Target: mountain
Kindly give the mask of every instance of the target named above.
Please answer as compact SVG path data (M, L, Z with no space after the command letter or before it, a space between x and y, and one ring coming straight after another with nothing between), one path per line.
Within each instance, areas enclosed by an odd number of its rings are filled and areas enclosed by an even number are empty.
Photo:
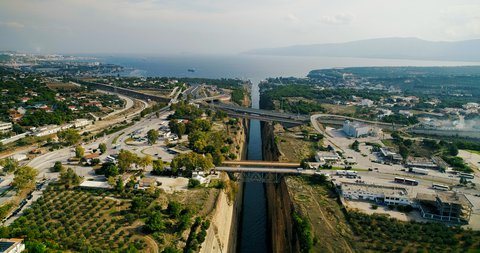
M275 48L256 49L244 52L244 54L267 55L290 56L316 56L339 57L376 58L397 59L426 60L467 61L480 61L480 39L472 40L450 42L442 41L428 41L415 38L380 38L340 43L303 45Z

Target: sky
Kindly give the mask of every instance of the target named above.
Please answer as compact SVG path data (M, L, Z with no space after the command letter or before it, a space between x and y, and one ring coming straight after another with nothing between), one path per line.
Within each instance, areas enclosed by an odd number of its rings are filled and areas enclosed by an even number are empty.
M436 41L454 41L480 38L480 0L258 0L0 0L0 50L12 50L37 53L55 53L90 54L94 53L117 54L234 54L252 49L308 44L344 42L364 39L388 37L413 37Z

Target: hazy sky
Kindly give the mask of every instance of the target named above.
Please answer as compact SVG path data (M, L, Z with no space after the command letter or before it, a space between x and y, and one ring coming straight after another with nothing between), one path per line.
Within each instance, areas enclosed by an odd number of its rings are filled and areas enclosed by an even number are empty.
M259 0L0 0L0 49L20 50L44 53L153 53L161 54L175 53L236 53L255 48L274 47L293 45L348 41L362 39L385 37L417 37L429 40L459 40L480 38L480 0Z

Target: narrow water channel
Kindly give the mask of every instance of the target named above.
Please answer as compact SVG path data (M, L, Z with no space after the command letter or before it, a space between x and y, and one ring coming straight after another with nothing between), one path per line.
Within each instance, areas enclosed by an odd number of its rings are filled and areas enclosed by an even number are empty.
M247 182L244 186L241 221L241 229L239 239L239 253L263 253L268 251L267 224L267 205L265 191L265 187L263 183L255 183ZM259 120L251 120L250 123L247 151L247 160L263 160L262 149L261 129ZM258 83L254 82L251 90L252 108L259 108L259 98L260 100Z

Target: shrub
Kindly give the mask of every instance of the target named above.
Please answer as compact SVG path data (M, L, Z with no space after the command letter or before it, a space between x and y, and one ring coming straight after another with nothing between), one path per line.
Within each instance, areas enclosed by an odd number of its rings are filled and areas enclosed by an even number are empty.
M193 178L189 179L188 184L188 188L195 188L199 186L200 186L200 181L196 179L191 179Z

